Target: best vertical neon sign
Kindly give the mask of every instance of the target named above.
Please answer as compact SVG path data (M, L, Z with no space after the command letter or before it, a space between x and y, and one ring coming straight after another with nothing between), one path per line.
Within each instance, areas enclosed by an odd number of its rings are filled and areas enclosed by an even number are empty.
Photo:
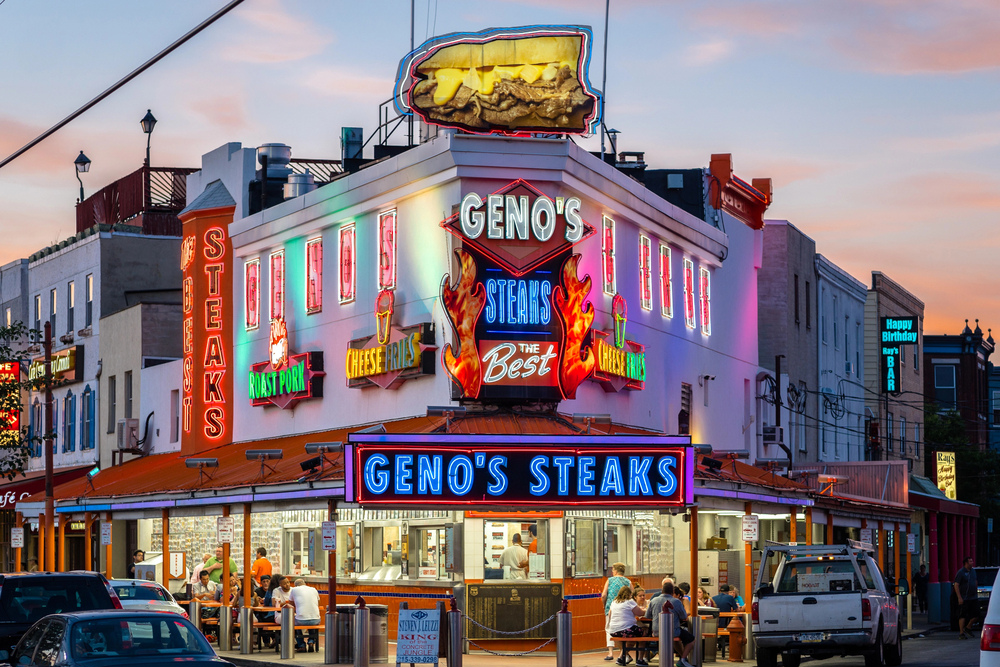
M378 233L379 237L378 244L379 251L378 264L378 282L379 290L393 290L396 286L396 265L397 261L396 244L396 209L380 213L378 220Z

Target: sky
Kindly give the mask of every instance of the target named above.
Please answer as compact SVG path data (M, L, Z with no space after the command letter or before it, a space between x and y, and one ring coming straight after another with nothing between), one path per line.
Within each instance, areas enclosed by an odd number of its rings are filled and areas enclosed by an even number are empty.
M1000 330L1000 273L992 270L1000 241L1000 4L991 0L610 0L605 94L607 126L620 130L618 150L643 151L649 168L707 167L711 153L731 153L740 178L772 177L775 197L766 217L788 220L818 243L816 250L869 286L873 269L883 272L924 301L926 333L959 333L966 318ZM82 149L93 163L83 177L86 196L142 166L146 139L138 123L149 107L159 121L152 136L152 165L199 167L201 155L227 142L290 144L295 157L340 158L340 126L364 127L366 138L378 123L378 105L391 98L395 69L410 45L410 3L405 0L248 0L109 98L0 171L0 266L74 234L78 188L73 161ZM225 0L0 0L0 159L49 128L223 6ZM415 42L450 32L545 23L590 24L597 47L589 76L601 88L605 0L413 0ZM591 150L599 149L598 138L580 141Z

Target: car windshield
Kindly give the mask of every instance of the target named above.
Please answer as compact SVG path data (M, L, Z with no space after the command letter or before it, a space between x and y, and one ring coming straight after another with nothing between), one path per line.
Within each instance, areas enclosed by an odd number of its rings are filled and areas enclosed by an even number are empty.
M24 577L7 577L0 588L0 620L15 623L33 623L45 616L57 613L111 608L110 596L103 582L98 577L76 576L41 575Z
M127 585L113 585L115 590L121 601L134 600L172 601L162 589L156 586L127 584Z
M981 587L993 587L998 572L998 568L992 567L987 568L975 568L977 577L977 585Z
M190 656L197 655L214 655L214 651L201 633L194 629L192 624L168 615L124 619L111 616L103 618L78 622L72 626L69 647L76 661L100 660L109 658L160 655Z

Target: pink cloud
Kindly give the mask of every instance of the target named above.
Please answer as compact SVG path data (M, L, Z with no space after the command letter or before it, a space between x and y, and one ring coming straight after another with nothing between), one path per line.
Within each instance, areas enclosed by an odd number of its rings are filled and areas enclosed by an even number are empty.
M326 96L357 100L382 102L393 92L393 79L361 75L356 68L327 67L316 69L306 75L303 81L305 86L316 93Z
M236 37L226 40L222 52L223 58L230 61L249 63L278 63L299 61L321 53L325 47L333 41L333 36L322 32L316 23L295 17L287 7L276 0L258 0L236 10L239 16L248 27L238 32Z
M190 101L189 106L190 110L194 112L218 129L233 131L239 131L248 128L250 124L248 120L245 95L241 93L231 93L205 97Z

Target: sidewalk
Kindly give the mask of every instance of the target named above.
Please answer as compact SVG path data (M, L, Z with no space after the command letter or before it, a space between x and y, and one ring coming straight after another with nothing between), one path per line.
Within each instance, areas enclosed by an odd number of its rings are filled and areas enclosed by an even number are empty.
M950 628L948 623L929 623L927 619L927 614L913 613L913 626L912 630L906 629L905 620L905 615L904 613L903 626L904 627L903 636L904 640L918 637L943 631L947 632Z

